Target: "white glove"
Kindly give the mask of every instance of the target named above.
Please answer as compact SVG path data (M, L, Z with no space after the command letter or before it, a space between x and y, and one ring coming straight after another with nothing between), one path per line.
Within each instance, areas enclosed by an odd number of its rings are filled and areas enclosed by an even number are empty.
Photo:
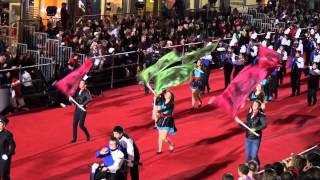
M3 154L2 157L3 160L8 160L8 156L5 154Z
M95 163L91 166L91 172L94 173L95 173L96 170L99 166L99 164Z

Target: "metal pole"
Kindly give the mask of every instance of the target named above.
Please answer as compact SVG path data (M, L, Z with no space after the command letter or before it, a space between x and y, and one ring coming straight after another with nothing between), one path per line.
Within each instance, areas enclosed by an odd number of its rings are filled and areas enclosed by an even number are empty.
M115 55L113 52L112 60L111 73L111 86L109 87L113 88L114 76L114 59Z

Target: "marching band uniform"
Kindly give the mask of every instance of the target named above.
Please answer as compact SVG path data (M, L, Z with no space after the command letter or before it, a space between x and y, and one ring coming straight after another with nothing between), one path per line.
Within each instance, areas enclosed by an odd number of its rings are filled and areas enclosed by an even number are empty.
M300 58L300 54L298 51L299 55L298 57L293 57L292 55L291 66L292 70L291 71L291 78L292 94L291 96L299 95L300 93L300 86L301 74L302 70L304 67L304 60L301 56Z

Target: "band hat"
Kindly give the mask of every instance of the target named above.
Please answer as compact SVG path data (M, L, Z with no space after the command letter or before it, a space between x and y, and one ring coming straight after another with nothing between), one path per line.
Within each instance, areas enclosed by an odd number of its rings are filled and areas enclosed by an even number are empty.
M0 123L3 123L5 125L10 121L4 116L0 116Z

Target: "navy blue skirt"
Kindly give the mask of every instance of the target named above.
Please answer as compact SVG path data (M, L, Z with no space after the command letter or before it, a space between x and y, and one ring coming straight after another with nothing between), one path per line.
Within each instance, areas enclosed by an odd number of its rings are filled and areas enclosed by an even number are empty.
M175 126L174 119L171 117L160 117L158 121L157 122L157 128L160 130L165 130L172 134L176 134L177 128Z
M205 83L201 80L194 80L189 84L191 85L189 85L191 89L198 90L203 90L204 84Z

